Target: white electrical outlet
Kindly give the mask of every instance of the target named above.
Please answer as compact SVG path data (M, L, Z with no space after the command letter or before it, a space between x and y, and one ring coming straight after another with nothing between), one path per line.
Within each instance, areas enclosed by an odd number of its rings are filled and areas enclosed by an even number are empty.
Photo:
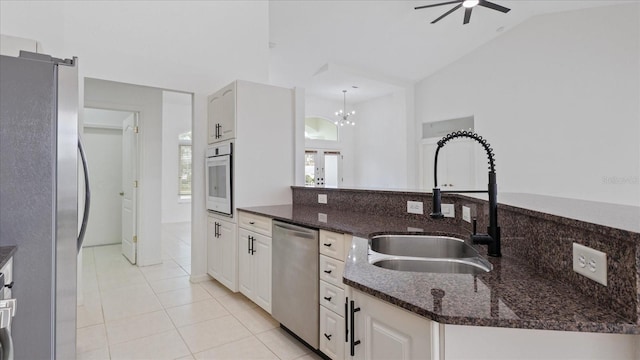
M413 201L407 201L407 212L409 213L416 214L420 214L420 215L424 214L423 207L423 202Z
M455 217L455 213L454 204L441 204L441 209L442 215L443 213L445 217L453 218Z
M606 253L593 249L573 242L573 270L578 273L599 283L607 287L607 266Z
M465 221L470 223L471 221L471 213L470 208L466 206L462 206L462 219Z
M318 203L323 204L327 204L327 194L318 194Z

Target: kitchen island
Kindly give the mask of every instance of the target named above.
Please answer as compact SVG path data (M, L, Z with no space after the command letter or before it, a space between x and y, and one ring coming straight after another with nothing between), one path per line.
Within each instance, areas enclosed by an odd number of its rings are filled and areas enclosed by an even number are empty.
M367 259L368 238L382 234L421 234L442 235L465 239L469 238L469 231L449 221L437 221L426 217L419 221L388 216L379 216L321 208L312 206L280 205L246 208L240 210L303 226L350 234L354 236L351 250L346 262L343 277L344 283L365 293L442 324L482 326L624 334L640 334L640 328L635 319L627 318L617 313L615 308L600 306L591 298L565 283L552 279L518 259L507 256L499 258L487 257L494 269L487 273L478 275L407 272L384 269L370 264ZM486 251L478 247L481 254Z

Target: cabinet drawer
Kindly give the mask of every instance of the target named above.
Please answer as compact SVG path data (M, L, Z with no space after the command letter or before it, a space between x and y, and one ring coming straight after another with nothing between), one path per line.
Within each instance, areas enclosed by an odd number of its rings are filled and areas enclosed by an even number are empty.
M342 281L344 269L344 263L341 261L322 255L320 255L320 279L325 281L339 288L344 288L344 285Z
M345 343L345 321L343 317L338 315L322 306L320 308L320 345L319 350L333 360L344 359Z
M328 309L334 312L339 315L344 317L344 312L345 294L344 290L321 280L320 283L320 305L324 306Z
M272 219L267 217L262 216L244 212L239 212L239 227L247 229L263 235L271 237L272 235Z
M320 253L338 260L343 261L345 260L345 248L344 244L345 240L345 235L340 233L336 233L323 230L320 230L319 241L319 245Z

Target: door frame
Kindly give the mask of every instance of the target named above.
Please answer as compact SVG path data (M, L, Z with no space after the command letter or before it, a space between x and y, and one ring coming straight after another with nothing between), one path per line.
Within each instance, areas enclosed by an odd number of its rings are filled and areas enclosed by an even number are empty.
M135 114L135 120L139 128L143 128L143 116L141 116L143 109L142 107L128 104L119 104L97 101L93 101L85 99L84 104L84 108L88 108L106 110L111 110L131 112ZM144 141L142 136L139 133L136 139L135 170L136 176L140 185L141 172L143 159L141 155L141 149ZM141 227L141 222L140 205L142 201L138 185L138 187L135 192L135 200L136 204L135 211L135 217L134 226L138 235ZM138 237L136 247L136 265L139 265L138 261L142 256L143 249L145 247L140 245L145 241L144 237ZM83 123L83 132L84 130L84 121Z

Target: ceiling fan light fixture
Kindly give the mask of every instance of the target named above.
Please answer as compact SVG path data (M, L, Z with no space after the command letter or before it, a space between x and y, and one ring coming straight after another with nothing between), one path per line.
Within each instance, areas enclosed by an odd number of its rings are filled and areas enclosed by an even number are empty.
M465 0L464 2L463 0L462 6L466 8L471 8L476 6L479 4L479 0Z

